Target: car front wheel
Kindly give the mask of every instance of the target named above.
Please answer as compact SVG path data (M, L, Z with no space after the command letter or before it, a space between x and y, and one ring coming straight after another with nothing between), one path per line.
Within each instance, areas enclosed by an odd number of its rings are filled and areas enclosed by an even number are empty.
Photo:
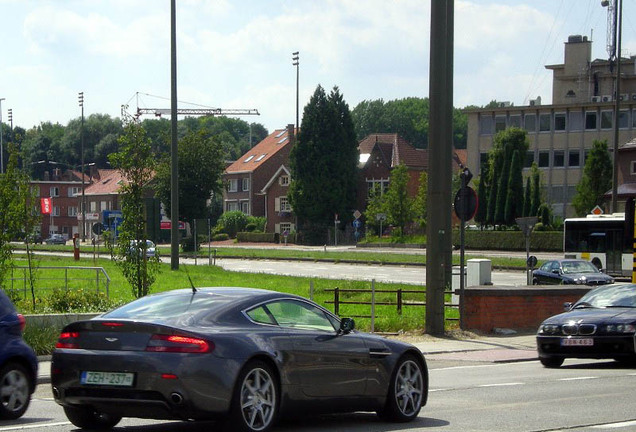
M561 366L564 362L564 358L558 357L541 357L540 361L544 367L549 368L557 368Z
M83 429L98 430L103 430L110 429L116 425L121 420L121 416L119 416L98 412L90 408L84 407L69 407L65 406L64 411L66 416L71 423L76 426Z
M257 360L247 364L239 375L234 393L230 415L230 419L226 424L226 430L245 432L264 432L269 430L276 421L279 406L278 385L276 376L272 368L265 362Z
M412 421L418 415L421 408L425 390L425 380L422 367L420 363L414 356L408 355L401 359L397 364L391 378L387 401L385 407L377 413L382 419L391 421L402 422Z
M9 363L0 370L0 419L7 420L17 419L23 415L29 406L31 394L31 388L33 388L32 378L25 368L21 365L16 363Z

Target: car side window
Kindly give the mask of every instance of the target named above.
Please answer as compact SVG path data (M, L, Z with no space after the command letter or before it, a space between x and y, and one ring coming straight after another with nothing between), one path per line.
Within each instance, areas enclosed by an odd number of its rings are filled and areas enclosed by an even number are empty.
M540 268L541 271L549 272L551 267L552 263L551 261L544 263Z
M324 311L310 304L304 302L291 300L272 301L266 305L268 310L281 327L292 328L297 328L329 331L331 332L336 330Z
M250 310L246 312L249 317L255 322L257 323L273 325L278 325L274 318L269 311L264 306L260 306Z

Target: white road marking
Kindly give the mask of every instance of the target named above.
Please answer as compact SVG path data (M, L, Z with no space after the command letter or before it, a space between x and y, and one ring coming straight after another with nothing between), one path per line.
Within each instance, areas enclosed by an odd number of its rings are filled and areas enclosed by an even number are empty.
M44 423L28 425L11 426L5 427L0 427L0 431L11 431L24 430L41 428L68 425L72 424L69 422L57 422L55 423Z
M525 383L519 382L512 382L508 383L504 383L490 384L485 384L477 386L479 387L487 387L485 388L494 387L515 386L521 385L525 385Z
M614 429L630 427L636 425L636 421L626 421L624 422L620 422L608 424L598 425L592 426L589 428L594 429Z
M562 378L557 381L567 381L586 380L597 379L600 377L594 376L583 376L581 377Z

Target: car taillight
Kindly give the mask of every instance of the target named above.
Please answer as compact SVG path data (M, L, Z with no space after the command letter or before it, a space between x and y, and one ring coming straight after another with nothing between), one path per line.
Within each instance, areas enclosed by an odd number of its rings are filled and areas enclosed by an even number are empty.
M155 334L150 339L145 351L158 352L185 353L202 353L211 352L214 348L213 343L199 338L175 335L167 335Z
M24 330L26 325L26 321L25 317L21 314L17 314L18 320L19 320L20 330L22 333Z
M77 339L79 338L79 332L62 332L59 337L57 343L55 347L57 348L70 349L79 349L79 343Z

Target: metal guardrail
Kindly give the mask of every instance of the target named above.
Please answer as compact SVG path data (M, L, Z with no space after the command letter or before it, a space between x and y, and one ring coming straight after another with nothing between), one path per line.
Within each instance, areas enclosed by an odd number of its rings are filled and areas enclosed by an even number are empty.
M57 271L59 272L63 271L63 276L49 276L43 277L39 274L35 279L39 289L45 289L62 288L54 281L63 281L63 288L66 290L70 289L74 281L91 281L91 286L94 282L95 289L99 294L101 285L104 285L104 289L107 297L109 297L109 287L111 280L107 273L103 267L65 266L60 267L56 266L37 266L32 269L37 272L44 269ZM10 281L11 283L11 290L24 290L26 296L29 289L28 284L28 266L16 266L12 268ZM69 272L74 273L75 271L88 272L95 272L95 277L69 277ZM22 272L22 277L16 277L15 272L17 270ZM16 282L20 282L20 286L16 287Z

